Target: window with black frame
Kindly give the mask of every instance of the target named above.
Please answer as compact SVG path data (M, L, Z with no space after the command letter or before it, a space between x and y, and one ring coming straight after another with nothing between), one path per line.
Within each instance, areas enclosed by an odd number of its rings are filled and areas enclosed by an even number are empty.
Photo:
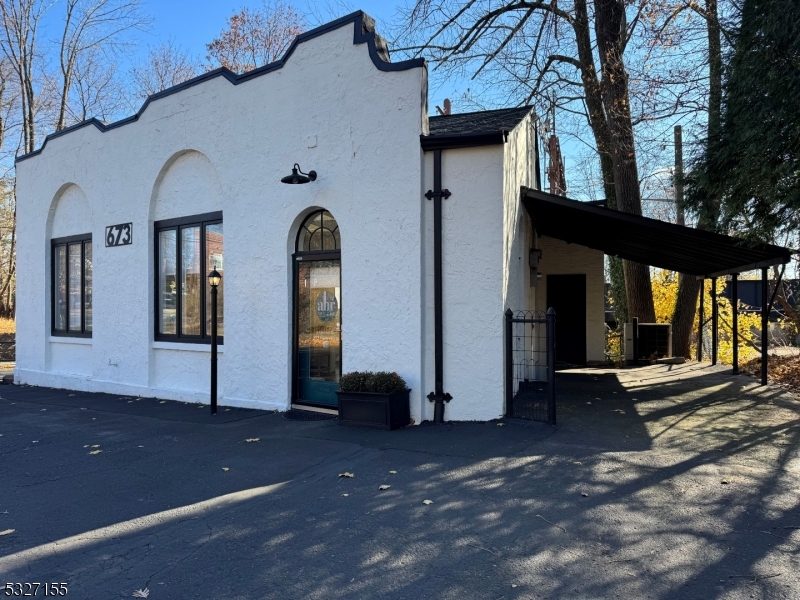
M215 212L183 218L155 222L156 292L156 340L209 343L211 335L211 292L207 276L214 268L223 276L218 288L217 317L219 341L222 342L224 323L223 314L224 294L223 235L222 212Z
M92 337L92 254L91 233L54 239L51 242L52 256L51 264L52 312L51 333L57 336Z

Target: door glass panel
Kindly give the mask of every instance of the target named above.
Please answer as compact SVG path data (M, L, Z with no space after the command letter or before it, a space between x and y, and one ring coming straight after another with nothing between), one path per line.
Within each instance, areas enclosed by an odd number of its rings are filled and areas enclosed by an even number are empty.
M163 334L177 334L176 316L177 312L177 283L176 274L177 270L176 261L177 235L176 230L159 231L159 282L158 286L159 294L159 332Z
M298 299L297 355L298 377L297 388L299 401L316 404L337 406L337 398L335 393L338 389L341 372L341 294L340 259L335 260L303 261L298 263L297 273Z
M186 335L201 335L201 312L200 301L202 280L206 278L201 272L200 233L199 226L181 228L181 334Z
M66 331L67 315L67 267L66 254L67 248L64 244L60 246L56 246L54 255L55 265L55 294L54 303L55 322L54 326L57 331Z
M81 273L82 261L82 243L68 245L68 253L69 261L68 272L69 290L69 331L81 332L81 321L82 299L81 295L82 283Z

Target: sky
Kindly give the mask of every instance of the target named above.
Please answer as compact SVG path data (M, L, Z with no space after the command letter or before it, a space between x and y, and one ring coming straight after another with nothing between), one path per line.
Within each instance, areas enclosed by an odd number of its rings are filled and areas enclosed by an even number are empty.
M205 57L205 45L224 29L227 18L242 7L261 7L261 0L143 0L143 6L153 19L151 30L141 36L145 52L147 43L155 44L168 39L172 39L190 52ZM342 3L340 13L353 12L346 7L353 6L353 10L362 10L377 20L380 32L380 21L389 21L393 16L398 2L382 2L378 0L360 0L356 3ZM323 14L329 14L328 3L316 3L312 0L293 2L301 11L307 7ZM336 7L340 4L330 3Z

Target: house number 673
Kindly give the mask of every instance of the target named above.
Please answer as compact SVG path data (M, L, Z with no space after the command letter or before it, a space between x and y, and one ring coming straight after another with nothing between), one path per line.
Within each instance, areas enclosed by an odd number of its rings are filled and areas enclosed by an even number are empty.
M113 247L117 246L128 245L132 243L132 223L125 223L122 224L107 226L105 236L106 247Z

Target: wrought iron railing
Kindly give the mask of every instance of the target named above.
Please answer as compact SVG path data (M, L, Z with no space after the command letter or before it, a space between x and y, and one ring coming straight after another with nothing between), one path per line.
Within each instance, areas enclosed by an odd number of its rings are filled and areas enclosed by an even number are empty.
M506 416L556 423L555 356L555 311L551 308L547 313L530 311L520 311L515 313L509 308L505 313L505 367Z

